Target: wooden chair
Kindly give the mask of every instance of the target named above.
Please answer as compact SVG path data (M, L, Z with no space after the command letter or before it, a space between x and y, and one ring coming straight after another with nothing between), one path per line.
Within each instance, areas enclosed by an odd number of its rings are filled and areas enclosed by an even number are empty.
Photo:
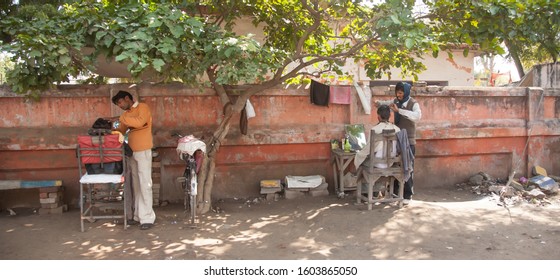
M398 143L395 130L383 130L382 134L377 134L372 129L370 137L370 151L369 156L366 160L365 165L363 164L357 169L357 175L358 187L356 193L357 204L366 203L368 207L368 211L372 209L372 205L377 203L398 202L399 209L403 204L403 200L405 177L404 171L402 165L402 157L400 153L397 153L397 147ZM375 143L381 140L383 147L383 152L381 157L375 157ZM398 196L393 194L395 179L399 182ZM374 190L374 184L381 179L382 181L382 186L379 190ZM364 182L367 186L367 193L365 197L362 193L362 186ZM383 197L373 197L374 191L377 191ZM375 167L384 164L386 168Z

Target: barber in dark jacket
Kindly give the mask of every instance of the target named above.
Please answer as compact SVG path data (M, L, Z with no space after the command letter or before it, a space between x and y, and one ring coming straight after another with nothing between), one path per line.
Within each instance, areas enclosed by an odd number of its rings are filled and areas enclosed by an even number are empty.
M396 98L392 101L377 101L376 106L385 105L389 105L391 109L395 114L394 118L395 120L395 124L402 130L406 128L411 151L413 155L415 155L416 135L416 123L420 120L422 115L420 107L414 98L410 97L411 89L411 84L404 82L400 82L396 84L395 93ZM403 204L408 205L414 193L413 182L413 173L412 173L409 180L405 182L404 195L404 199ZM412 162L414 169L414 159Z

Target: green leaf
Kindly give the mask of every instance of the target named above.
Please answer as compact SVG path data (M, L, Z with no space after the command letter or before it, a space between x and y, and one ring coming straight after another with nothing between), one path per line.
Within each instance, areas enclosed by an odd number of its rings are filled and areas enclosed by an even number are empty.
M111 36L105 36L103 42L103 43L105 46L106 47L110 47L111 45L115 40L115 38Z
M162 72L162 68L165 64L165 62L161 59L155 59L152 63L152 65L155 70L159 72Z
M143 41L147 41L149 38L149 37L145 32L141 31L135 31L137 32L133 32L131 36L131 39L134 39Z
M236 51L236 48L232 47L230 47L226 49L224 53L224 54L226 57L230 57L231 54Z
M60 56L59 59L59 63L63 65L69 65L71 61L71 58L68 56Z
M204 24L198 20L194 18L190 18L186 20L186 23L192 27L195 28L193 27L201 28L205 25Z
M149 21L148 27L152 28L156 28L161 26L162 24L162 23L158 18L152 17L151 17Z
M414 45L414 40L411 38L406 38L405 41L405 45L408 49L412 49L412 48Z
M42 53L40 51L36 50L32 50L29 54L30 57L38 57L42 55Z
M122 54L121 54L115 57L115 61L120 62L124 60L128 59L128 55L124 53Z
M509 32L508 35L509 38L515 38L517 34L516 30L513 30Z
M178 26L176 25L171 27L170 26L170 31L175 38L178 38L184 35L184 30L182 26Z
M98 33L97 31L95 35L96 39L96 40L100 40L101 38L107 34L107 32L105 31L99 31Z
M203 30L200 28L193 28L192 31L192 33L196 35L197 37L201 35L199 34L201 34Z
M143 50L144 42L140 41L134 41L132 42L128 42L124 44L123 45L124 48L128 50L137 51L141 51Z

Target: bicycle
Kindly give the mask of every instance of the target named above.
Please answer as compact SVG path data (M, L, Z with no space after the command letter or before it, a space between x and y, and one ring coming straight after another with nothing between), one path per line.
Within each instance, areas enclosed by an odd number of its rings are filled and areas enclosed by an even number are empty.
M184 194L184 208L187 213L190 209L191 223L194 227L195 224L196 212L196 200L198 183L198 179L197 175L202 161L203 155L206 151L206 146L204 142L196 138L192 135L185 136L175 133L174 136L179 137L177 147L177 153L181 160L185 161L186 166L182 177L177 177L177 182L181 183Z

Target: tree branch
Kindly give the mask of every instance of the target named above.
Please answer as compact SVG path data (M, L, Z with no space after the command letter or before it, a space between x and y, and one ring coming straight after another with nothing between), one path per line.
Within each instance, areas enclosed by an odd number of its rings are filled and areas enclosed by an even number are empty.
M206 72L211 83L216 92L220 99L221 104L225 107L229 102L231 105L231 102L224 87L216 82L216 72L215 74L216 68L208 68Z
M308 5L307 0L302 0L301 2L303 7L310 13L313 19L313 24L308 28L304 31L304 33L299 39L296 45L295 52L296 55L299 55L303 50L303 46L308 37L316 30L318 29L321 23L321 14Z

